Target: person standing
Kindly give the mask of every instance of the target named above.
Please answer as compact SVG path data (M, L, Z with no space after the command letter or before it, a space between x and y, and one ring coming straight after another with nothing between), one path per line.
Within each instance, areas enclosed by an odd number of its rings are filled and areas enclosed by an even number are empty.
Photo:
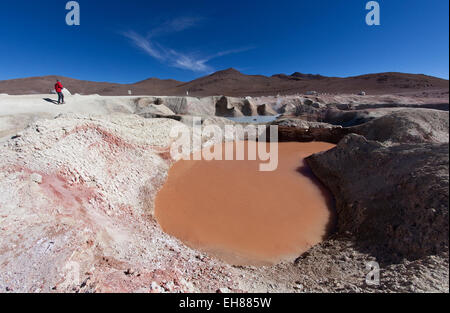
M58 104L65 104L64 100L64 96L62 92L63 88L64 88L60 81L61 80L57 80L56 84L55 85L55 90L58 95Z

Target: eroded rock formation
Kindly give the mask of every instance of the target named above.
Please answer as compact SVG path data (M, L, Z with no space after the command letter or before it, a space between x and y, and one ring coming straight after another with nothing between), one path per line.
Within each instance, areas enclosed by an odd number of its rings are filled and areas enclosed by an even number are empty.
M342 233L349 232L357 236L360 244L374 250L377 255L386 258L397 258L404 257L412 259L448 251L449 229L448 201L449 169L448 144L424 143L417 144L403 143L392 145L367 140L361 136L352 134L345 137L334 149L310 156L307 162L315 174L335 195L338 218L338 232Z
M350 131L361 135L370 140L397 142L422 143L426 142L445 143L449 143L449 116L448 112L430 109L402 109L383 116L358 126L350 128Z
M279 141L323 141L333 143L339 142L348 132L348 130L340 126L332 125L327 123L311 122L296 118L283 118L273 122L270 124L278 126L278 135Z
M257 106L257 111L258 115L265 116L274 116L278 114L270 105L266 104L262 104Z
M218 116L228 117L251 116L258 115L257 108L252 99L246 98L239 98L227 97L223 96L216 102L215 109L216 107L215 115Z

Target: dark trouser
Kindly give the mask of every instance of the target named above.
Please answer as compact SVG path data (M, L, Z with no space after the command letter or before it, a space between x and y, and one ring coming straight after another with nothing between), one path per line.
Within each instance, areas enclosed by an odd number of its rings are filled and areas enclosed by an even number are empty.
M64 96L62 92L58 92L58 103L64 103Z

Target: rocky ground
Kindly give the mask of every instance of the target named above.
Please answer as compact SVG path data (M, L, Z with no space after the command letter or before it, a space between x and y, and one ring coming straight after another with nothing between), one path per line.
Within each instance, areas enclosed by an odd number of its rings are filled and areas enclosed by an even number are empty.
M45 96L0 96L1 143L0 160L0 292L336 292L449 292L448 223L448 131L449 127L448 104L424 98L393 97L365 98L361 96L300 96L248 98L124 97L72 96L67 99L68 105L59 107L44 100ZM308 163L314 173L332 193L336 199L337 225L333 235L295 260L268 267L232 266L193 250L163 232L153 217L153 202L157 192L164 182L172 161L168 149L171 142L169 134L171 128L182 123L191 125L193 115L203 115L203 123L222 125L228 121L218 115L239 116L259 113L284 115L273 123L279 125L280 140L319 140L337 143L337 148L309 157ZM377 263L380 269L380 279L378 285L366 278Z

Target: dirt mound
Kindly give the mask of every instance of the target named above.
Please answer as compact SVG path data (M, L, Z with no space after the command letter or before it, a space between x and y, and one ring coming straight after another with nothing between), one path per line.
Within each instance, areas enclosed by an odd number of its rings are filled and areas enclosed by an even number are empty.
M338 233L350 232L358 238L358 244L369 250L382 259L391 259L398 260L403 257L411 259L448 252L449 230L448 186L449 180L448 145L430 143L389 145L367 140L363 137L352 134L345 137L333 150L313 155L306 159L315 174L332 192L336 200L338 219Z
M156 222L152 219L153 199L163 182L170 164L166 148L170 141L169 130L179 122L167 119L145 119L132 115L118 114L100 117L69 114L50 120L44 120L33 123L25 130L4 144L0 152L0 205L3 225L0 229L0 262L2 266L0 273L0 287L2 291L29 292L116 292L133 291L150 292L202 290L212 292L221 287L237 288L232 270L225 274L221 273L222 265L189 249L162 232ZM234 279L228 283L224 275Z
M419 143L424 142L449 143L449 116L448 112L429 109L405 109L394 112L375 119L366 123L349 129L349 131L359 134L370 140L397 142L402 142Z

